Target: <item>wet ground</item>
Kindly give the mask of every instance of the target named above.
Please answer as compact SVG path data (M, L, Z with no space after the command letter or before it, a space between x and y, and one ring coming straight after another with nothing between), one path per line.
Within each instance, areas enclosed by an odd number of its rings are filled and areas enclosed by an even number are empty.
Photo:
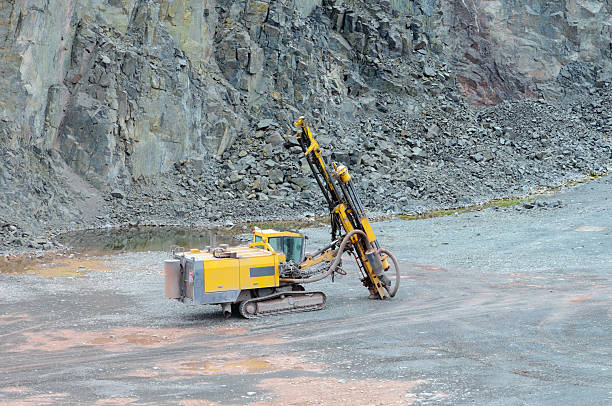
M195 247L214 246L221 244L236 245L239 241L234 237L239 230L237 225L236 229L232 228L225 230L207 230L194 228L168 227L133 227L125 229L109 229L78 231L64 234L59 237L60 242L76 251L101 254L111 254L119 252L170 251L176 247Z
M346 403L354 405L456 404L519 405L607 405L612 404L612 207L612 179L608 176L538 200L532 209L512 207L416 221L396 220L374 224L382 245L395 253L402 265L401 290L391 301L369 301L353 267L347 267L348 275L312 285L328 294L328 306L322 311L255 320L223 319L219 307L191 307L163 299L162 261L169 255L159 251L127 252L86 257L79 256L17 266L10 274L4 265L0 285L0 405L47 404L322 405ZM328 229L308 229L310 248L327 243Z

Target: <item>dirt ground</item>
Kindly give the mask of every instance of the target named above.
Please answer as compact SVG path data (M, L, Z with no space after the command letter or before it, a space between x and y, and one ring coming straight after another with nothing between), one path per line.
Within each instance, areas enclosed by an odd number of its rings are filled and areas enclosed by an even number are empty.
M347 267L348 275L312 285L328 294L328 306L322 311L249 320L237 318L223 319L219 307L192 307L163 299L162 261L169 255L162 252L126 253L86 258L61 259L34 264L3 264L0 283L0 405L90 404L103 405L329 405L486 404L490 405L559 404L607 405L612 403L612 286L612 180L609 176L542 198L531 209L521 206L415 221L395 220L374 224L380 241L398 256L402 269L401 290L392 301L369 301L352 265ZM307 229L309 248L322 246L328 239L328 229Z

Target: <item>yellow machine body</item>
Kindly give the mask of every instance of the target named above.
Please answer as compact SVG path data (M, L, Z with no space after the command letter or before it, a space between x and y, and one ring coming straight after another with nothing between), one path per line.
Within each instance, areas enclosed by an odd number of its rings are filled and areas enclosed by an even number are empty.
M210 252L186 253L186 257L203 264L204 292L213 292L231 290L278 286L278 265L284 256L257 248L243 247L238 247L223 251L230 256L226 258L217 258Z
M241 292L255 289L272 288L280 286L279 279L279 266L287 260L287 252L296 262L300 262L303 256L304 238L302 234L290 231L268 230L254 230L254 241L247 246L209 250L200 250L194 249L178 254L185 270L182 274L184 278L181 282L183 293L182 298L198 304L232 303L237 301Z

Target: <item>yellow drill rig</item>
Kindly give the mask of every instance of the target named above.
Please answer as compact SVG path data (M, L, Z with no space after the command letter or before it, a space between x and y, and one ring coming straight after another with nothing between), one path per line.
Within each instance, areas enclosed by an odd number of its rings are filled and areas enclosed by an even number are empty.
M231 248L224 246L186 251L173 251L173 258L164 262L165 297L193 304L220 304L225 317L231 316L233 310L238 311L243 317L252 318L274 314L318 310L324 307L326 300L325 293L317 291L306 291L302 285L322 280L335 273L345 274L340 266L342 255L348 253L354 257L362 277L361 282L369 289L371 299L385 299L395 296L399 288L400 272L396 258L386 249L381 248L354 187L347 168L334 162L329 171L321 154L321 150L304 118L300 118L293 124L300 129L297 139L315 179L327 202L331 218L332 242L327 246L311 254L305 254L305 235L293 230L255 229L253 242L244 247ZM389 279L385 273L390 267L392 261L395 271L395 280Z

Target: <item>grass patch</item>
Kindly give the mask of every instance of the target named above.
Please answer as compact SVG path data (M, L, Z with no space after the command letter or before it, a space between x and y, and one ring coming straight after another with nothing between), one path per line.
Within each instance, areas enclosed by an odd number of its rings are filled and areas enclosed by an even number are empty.
M493 207L511 207L526 202L535 200L535 197L531 196L530 197L520 198L514 198L494 199L488 202L480 204L457 208L447 209L433 210L420 214L399 214L397 217L403 220L416 220L447 216L452 215L458 215L486 209Z
M450 215L458 215L486 209L493 207L510 207L527 202L531 202L544 195L556 193L563 189L572 187L589 182L604 176L608 175L611 171L606 171L599 173L595 172L591 172L580 180L570 180L557 187L545 187L528 196L522 197L513 197L498 199L494 199L485 203L456 208L434 210L428 211L422 214L414 214L410 213L397 215L397 218L405 220L417 220L438 217L442 217Z
M454 215L458 215L483 210L494 207L498 207L502 208L515 206L523 203L535 201L539 197L549 194L555 193L563 189L585 183L606 175L611 172L607 171L602 173L591 172L582 179L569 181L557 187L545 187L538 189L532 194L522 197L513 197L494 199L484 203L455 208L445 209L431 210L421 214L412 213L408 213L396 215L390 214L381 214L369 217L370 222L378 222L398 218L404 220L417 220ZM314 228L330 224L330 216L318 216L313 218L288 220L268 220L245 222L236 224L230 228L219 227L219 229L228 234L238 234L248 232L257 227L264 229L288 229L299 230L303 228Z

